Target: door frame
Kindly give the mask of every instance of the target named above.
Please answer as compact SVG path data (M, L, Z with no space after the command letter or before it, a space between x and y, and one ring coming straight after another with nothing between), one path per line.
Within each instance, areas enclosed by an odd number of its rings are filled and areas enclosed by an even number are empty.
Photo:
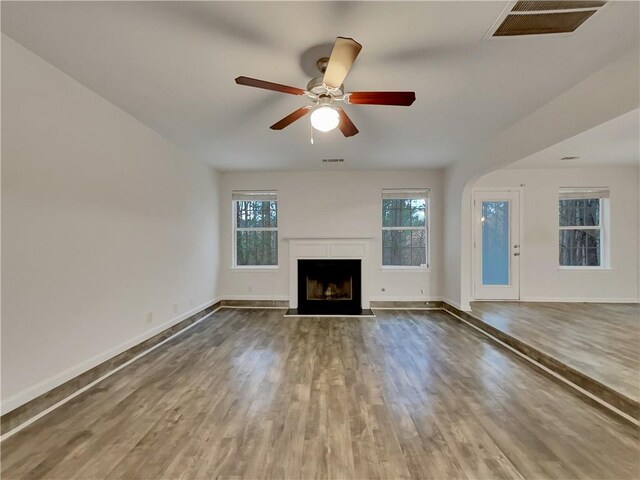
M477 187L472 189L470 206L471 214L471 262L471 297L470 301L521 301L522 297L522 287L521 283L522 277L522 263L523 251L522 246L524 237L523 234L523 212L524 184L517 186L491 187ZM514 192L518 194L518 213L519 219L518 232L520 249L518 275L518 298L509 300L493 299L476 299L477 283L477 264L477 255L481 254L476 247L477 237L476 226L476 211L475 207L476 193L498 193L500 192Z

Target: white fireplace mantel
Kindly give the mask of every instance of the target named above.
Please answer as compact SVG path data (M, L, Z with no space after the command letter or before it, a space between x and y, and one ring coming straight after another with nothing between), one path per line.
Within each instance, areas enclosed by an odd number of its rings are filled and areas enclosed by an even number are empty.
M290 237L283 239L289 241L290 269L290 291L289 300L290 308L298 308L298 259L348 259L361 260L361 296L363 309L370 309L369 294L369 280L368 269L370 242L374 237L325 238L321 237L307 238Z

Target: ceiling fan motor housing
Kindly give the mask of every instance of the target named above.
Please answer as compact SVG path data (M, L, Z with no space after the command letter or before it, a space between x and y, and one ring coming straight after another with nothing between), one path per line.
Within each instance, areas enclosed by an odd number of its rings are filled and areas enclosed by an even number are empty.
M324 75L328 65L329 61L329 57L323 57L317 60L316 65L318 69L322 75L318 77L312 79L307 85L307 91L319 95L330 93L333 97L343 95L344 91L344 85L342 85L338 88L329 90L325 87L323 80L324 80Z
M335 97L342 96L344 91L344 85L342 85L336 89L328 90L324 85L322 76L312 79L307 85L307 89L306 90L317 95L330 94Z

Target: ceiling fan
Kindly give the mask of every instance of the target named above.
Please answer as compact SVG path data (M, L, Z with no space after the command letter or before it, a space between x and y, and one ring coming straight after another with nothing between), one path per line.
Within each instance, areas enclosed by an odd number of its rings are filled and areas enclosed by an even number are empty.
M337 37L331 54L329 58L324 57L318 60L316 64L323 76L312 79L308 84L306 90L289 86L242 76L235 78L237 84L280 92L295 95L304 95L310 99L313 104L301 107L274 124L270 128L274 130L282 130L311 111L311 124L315 129L326 132L338 127L345 137L351 137L359 132L344 110L338 103L353 104L387 105L410 106L415 100L415 92L353 92L345 93L343 82L363 46L351 38Z

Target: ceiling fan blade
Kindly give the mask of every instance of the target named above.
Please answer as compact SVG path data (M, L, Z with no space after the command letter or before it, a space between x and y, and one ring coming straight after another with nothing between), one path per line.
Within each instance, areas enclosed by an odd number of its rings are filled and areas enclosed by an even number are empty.
M252 78L243 76L240 76L235 79L236 84L247 86L265 89L295 95L303 95L305 90L298 88L289 86L275 83Z
M340 117L339 125L338 126L341 131L345 137L355 136L359 131L355 126L344 110L341 108L337 109Z
M391 105L402 106L409 106L416 100L415 92L350 92L347 97L347 102L351 104Z
M351 68L362 47L360 44L351 38L337 37L323 78L323 83L330 87L335 88L340 87Z
M311 107L309 106L305 106L293 112L279 121L274 124L270 127L273 130L281 130L288 126L305 115L310 111Z

